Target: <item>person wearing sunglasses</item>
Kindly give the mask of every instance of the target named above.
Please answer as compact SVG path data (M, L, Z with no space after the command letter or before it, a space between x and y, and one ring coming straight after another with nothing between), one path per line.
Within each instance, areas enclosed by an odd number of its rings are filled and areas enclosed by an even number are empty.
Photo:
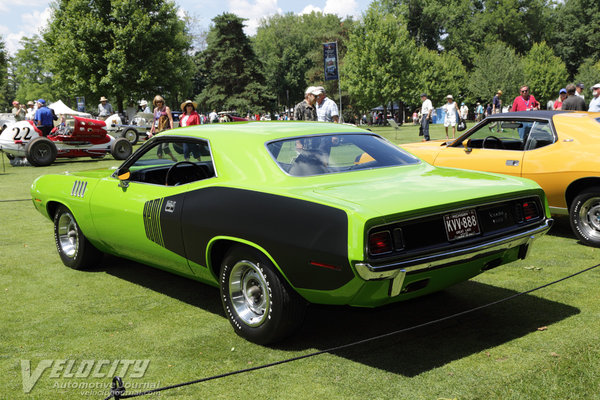
M539 102L536 100L534 96L529 93L529 87L525 85L520 88L520 95L516 97L513 103L511 110L512 112L521 111L526 111L539 110L540 108Z

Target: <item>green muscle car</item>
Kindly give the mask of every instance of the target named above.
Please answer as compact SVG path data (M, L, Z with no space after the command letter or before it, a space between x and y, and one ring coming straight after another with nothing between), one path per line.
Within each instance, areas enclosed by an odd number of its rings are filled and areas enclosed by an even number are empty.
M219 287L225 313L238 335L262 345L280 340L293 333L303 319L309 303L372 307L425 295L473 277L489 269L525 257L533 240L546 232L551 226L546 198L539 186L531 180L488 173L433 167L369 131L341 124L294 122L245 122L229 124L214 124L175 129L151 138L117 169L41 176L33 183L31 193L36 208L54 223L55 241L63 264L76 269L94 266L104 252L139 262Z

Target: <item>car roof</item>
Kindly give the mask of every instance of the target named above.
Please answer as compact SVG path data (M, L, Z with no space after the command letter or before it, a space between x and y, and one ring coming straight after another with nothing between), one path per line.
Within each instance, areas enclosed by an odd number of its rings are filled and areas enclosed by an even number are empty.
M351 125L322 122L288 121L249 121L247 122L220 123L197 125L189 127L174 129L164 133L170 135L180 135L200 137L219 142L223 140L229 141L234 140L238 142L257 142L264 143L268 141L308 135L330 134L353 133L371 133Z
M525 118L529 119L534 118L551 119L558 116L563 117L575 117L579 118L581 117L588 116L591 118L597 118L599 113L590 113L583 111L555 110L540 110L538 111L523 111L502 113L490 115L485 119L492 119L521 118Z

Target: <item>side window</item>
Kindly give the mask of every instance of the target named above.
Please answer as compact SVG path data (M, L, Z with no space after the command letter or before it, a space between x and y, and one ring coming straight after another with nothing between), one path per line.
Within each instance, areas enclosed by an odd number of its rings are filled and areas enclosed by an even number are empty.
M146 148L144 152L129 168L131 181L170 186L186 184L216 176L209 144L206 140L195 139L169 138L169 140L156 140Z
M537 142L529 142L531 136L532 137L541 139L542 131L545 138L546 146L548 138L553 138L552 132L547 121L501 120L491 120L464 140L469 140L469 147L485 149L511 150L516 151L530 150L529 146L538 146L533 148L541 147L542 143L534 144Z
M553 143L555 139L549 124L548 122L539 122L534 122L528 135L526 139L525 150L533 150L539 148L544 147Z

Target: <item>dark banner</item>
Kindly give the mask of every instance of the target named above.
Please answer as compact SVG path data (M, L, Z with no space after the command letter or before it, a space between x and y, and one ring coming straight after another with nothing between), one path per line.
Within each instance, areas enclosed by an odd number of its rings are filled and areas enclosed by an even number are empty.
M338 80L339 78L338 68L337 53L337 42L331 42L323 44L324 66L324 71L325 81L332 80Z

